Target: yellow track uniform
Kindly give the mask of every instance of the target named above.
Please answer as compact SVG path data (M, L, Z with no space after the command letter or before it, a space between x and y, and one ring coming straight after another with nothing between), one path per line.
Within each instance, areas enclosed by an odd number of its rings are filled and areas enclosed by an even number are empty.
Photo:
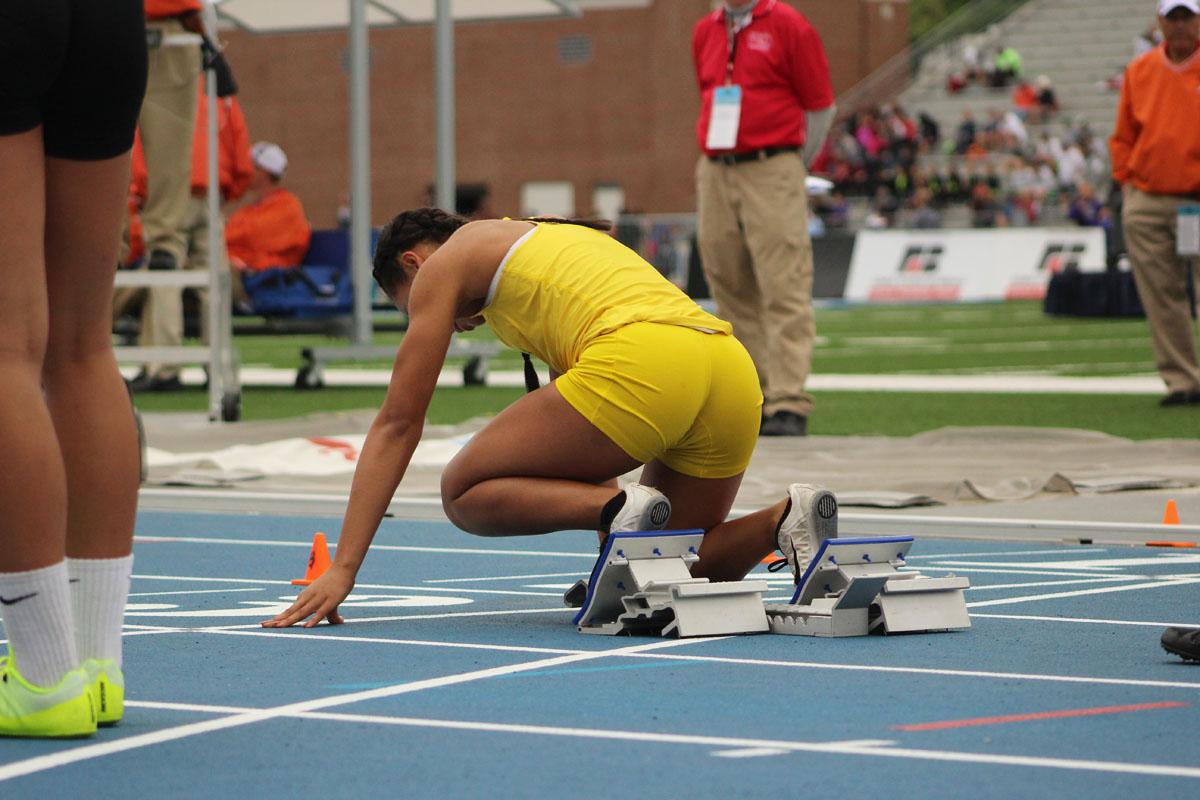
M754 365L726 322L704 311L642 258L606 234L579 225L540 223L514 245L496 272L482 315L501 342L540 358L561 375L555 385L565 400L637 461L646 463L657 459L678 472L695 477L722 478L738 474L747 467L757 438L762 397Z

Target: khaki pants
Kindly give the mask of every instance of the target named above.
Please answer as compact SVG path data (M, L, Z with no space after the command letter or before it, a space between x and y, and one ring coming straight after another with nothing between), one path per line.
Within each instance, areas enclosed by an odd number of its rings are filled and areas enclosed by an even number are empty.
M1181 257L1176 254L1177 213L1179 206L1196 202L1195 198L1145 193L1130 185L1125 188L1123 212L1123 229L1139 295L1151 332L1156 365L1168 391L1200 391L1200 376L1191 307L1187 295L1188 272L1191 272L1198 292L1200 292L1200 260Z
M123 315L135 302L142 301L139 345L171 347L182 345L184 328L182 290L169 287L151 288L125 288L117 291L114 300L114 318ZM206 198L192 196L188 203L182 229L188 246L181 264L188 270L209 270L211 259L208 244L209 225ZM167 378L178 374L178 365L146 364L148 374L162 378ZM208 315L208 290L196 289L200 299L203 337L207 341ZM217 267L223 267L227 259L222 251Z
M191 194L192 152L198 85L201 67L201 54L198 46L160 46L149 51L149 68L147 89L139 121L141 139L147 166L147 195L142 217L147 256L157 249L170 252L181 266L188 250L183 228ZM176 20L150 22L148 27L162 30L165 35L179 34L185 31Z
M701 157L696 169L698 204L698 241L703 267L720 315L732 324L735 336L744 344L756 366L764 396L763 412L768 416L782 410L808 416L813 408L813 398L804 390L811 366L815 327L812 305L813 260L807 225L806 171L799 153L784 153L769 158L728 165Z

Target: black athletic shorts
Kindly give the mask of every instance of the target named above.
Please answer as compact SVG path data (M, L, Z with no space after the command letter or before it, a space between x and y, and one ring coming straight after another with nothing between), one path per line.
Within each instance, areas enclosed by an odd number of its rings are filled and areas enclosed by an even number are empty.
M45 151L48 156L76 160L100 160L118 156L131 148L147 80L147 51L143 0L0 0L0 136L25 132L43 125Z

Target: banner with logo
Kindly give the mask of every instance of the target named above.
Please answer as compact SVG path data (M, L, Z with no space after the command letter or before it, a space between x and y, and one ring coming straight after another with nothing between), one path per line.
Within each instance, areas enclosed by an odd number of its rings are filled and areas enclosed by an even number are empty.
M1064 270L1103 272L1106 266L1105 232L1099 228L1030 228L940 231L863 231L857 235L844 297L852 302L953 302L1043 298L1051 275Z

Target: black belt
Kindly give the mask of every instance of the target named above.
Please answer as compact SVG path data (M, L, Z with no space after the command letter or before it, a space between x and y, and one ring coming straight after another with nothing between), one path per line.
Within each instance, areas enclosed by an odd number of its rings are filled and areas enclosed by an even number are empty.
M750 151L712 155L707 156L711 161L730 165L753 161L764 160L779 154L799 152L801 148L797 146L784 146L782 147L771 147Z

